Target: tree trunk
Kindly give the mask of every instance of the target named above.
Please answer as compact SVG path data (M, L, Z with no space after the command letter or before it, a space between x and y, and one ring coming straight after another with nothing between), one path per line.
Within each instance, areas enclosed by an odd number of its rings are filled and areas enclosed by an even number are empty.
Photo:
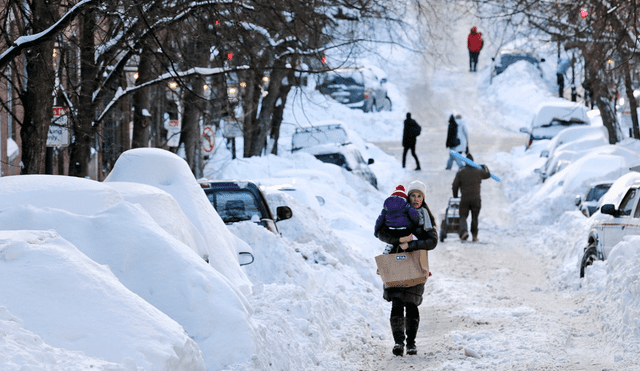
M633 93L632 82L632 77L629 64L629 60L627 58L627 62L623 64L625 83L625 87L627 98L629 101L630 106L632 123L633 131L633 138L640 139L640 130L639 128L637 111L638 105Z
M132 139L132 148L148 147L150 139L151 117L150 111L149 86L135 91L133 97L134 114L133 119L134 125ZM152 73L152 52L149 47L145 45L140 55L140 60L138 68L138 78L135 85L140 85L149 81L153 78Z
M201 130L200 122L202 117L202 108L203 102L202 98L204 90L203 91L204 79L200 76L195 76L190 79L191 89L186 90L184 96L184 112L182 122L181 136L180 140L184 143L187 161L195 177L200 179L203 175L203 169Z
M276 102L278 101L280 88L282 84L282 80L287 76L288 71L285 67L285 60L277 60L271 73L267 95L262 99L260 111L256 123L256 145L255 149L258 153L255 155L260 155L266 147L267 142L266 142L269 131L271 129L272 119L275 110Z
M295 76L294 70L291 69L286 77L281 84L278 94L278 98L276 101L271 121L270 137L272 138L273 142L272 154L277 155L278 153L278 148L279 132L283 118L283 114L289 92L290 92Z
M52 92L54 88L55 80L53 61L53 41L47 41L33 48L26 53L26 66L27 78L26 91L20 96L24 106L24 118L20 133L22 141L22 161L24 165L22 173L27 174L43 174L45 170L46 141L48 134L48 130L53 118L53 99ZM54 23L51 10L52 5L57 10L57 3L53 5L43 0L37 0L32 3L34 33L45 30Z
M260 156L262 150L258 150L259 145L256 141L256 136L258 131L256 127L257 120L256 120L258 104L260 99L261 92L260 85L262 80L256 77L258 74L254 71L248 71L246 80L247 84L246 88L246 92L243 98L244 117L243 118L243 128L244 150L243 157Z
M74 122L74 140L70 147L70 156L69 175L81 177L87 177L89 173L89 164L91 157L91 146L98 128L95 125L95 107L93 99L93 95L97 88L95 57L95 41L96 19L94 11L95 7L89 7L85 13L80 17L80 59L81 63L80 78L80 88L77 109L77 118ZM99 170L102 166L96 160L96 166Z

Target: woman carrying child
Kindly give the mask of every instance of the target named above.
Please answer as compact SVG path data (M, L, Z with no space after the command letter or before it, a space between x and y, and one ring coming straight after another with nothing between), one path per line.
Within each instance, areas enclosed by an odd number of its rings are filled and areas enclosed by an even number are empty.
M436 247L438 240L435 220L425 201L426 185L419 181L413 181L407 186L408 194L407 201L419 214L419 223L411 228L411 234L403 237L398 234L396 229L392 229L382 223L376 226L375 235L382 241L392 245L388 253L408 252L418 250L432 250ZM414 355L418 353L415 342L420 319L418 306L422 303L425 283L410 287L393 287L384 289L383 298L392 303L390 323L395 344L393 348L393 354L397 356L403 356L406 341L407 355Z

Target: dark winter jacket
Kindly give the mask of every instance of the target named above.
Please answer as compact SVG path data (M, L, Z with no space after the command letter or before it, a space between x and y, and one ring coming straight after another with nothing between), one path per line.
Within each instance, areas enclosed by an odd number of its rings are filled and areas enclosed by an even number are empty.
M414 227L418 224L420 215L416 209L409 205L405 198L398 196L391 196L386 199L383 205L383 209L376 221L374 235L377 236L378 231L385 226L397 229L408 229Z
M461 190L461 199L468 200L480 200L481 180L490 178L490 170L484 165L480 165L484 168L480 169L467 165L459 169L452 184L452 192L454 197L458 197L458 191Z
M416 121L411 118L407 118L404 122L403 140L402 143L403 147L414 147L416 144L416 137L420 134L421 130L420 125Z
M433 228L425 230L420 226L416 227L413 232L417 239L408 243L408 248L402 251L399 245L399 238L393 237L388 228L383 227L379 232L377 237L382 241L394 246L391 253L396 253L404 251L428 250L433 250L437 246L438 240L438 234L435 227L436 226L434 217L427 208ZM418 306L422 303L425 283L414 286L408 287L398 287L384 288L383 297L385 300L390 301L394 298L398 298L405 303L411 303Z
M451 115L449 119L448 129L447 132L446 147L449 148L453 148L459 145L460 145L460 140L458 137L458 126L453 115Z

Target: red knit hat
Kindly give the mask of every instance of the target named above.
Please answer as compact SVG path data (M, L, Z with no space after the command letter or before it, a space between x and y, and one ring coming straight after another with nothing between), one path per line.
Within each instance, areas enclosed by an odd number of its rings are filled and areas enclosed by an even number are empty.
M398 185L395 189L395 191L390 195L393 196L397 196L405 198L407 198L407 196L405 188L403 185Z

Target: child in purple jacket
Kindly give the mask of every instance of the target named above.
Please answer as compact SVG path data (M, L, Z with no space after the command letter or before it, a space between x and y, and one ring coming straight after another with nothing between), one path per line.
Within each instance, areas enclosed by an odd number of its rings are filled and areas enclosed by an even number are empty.
M375 227L374 236L378 237L378 232L386 225L391 233L394 237L402 237L410 235L419 223L419 212L406 201L407 197L404 185L398 185L395 190L384 202L382 211L376 221Z

